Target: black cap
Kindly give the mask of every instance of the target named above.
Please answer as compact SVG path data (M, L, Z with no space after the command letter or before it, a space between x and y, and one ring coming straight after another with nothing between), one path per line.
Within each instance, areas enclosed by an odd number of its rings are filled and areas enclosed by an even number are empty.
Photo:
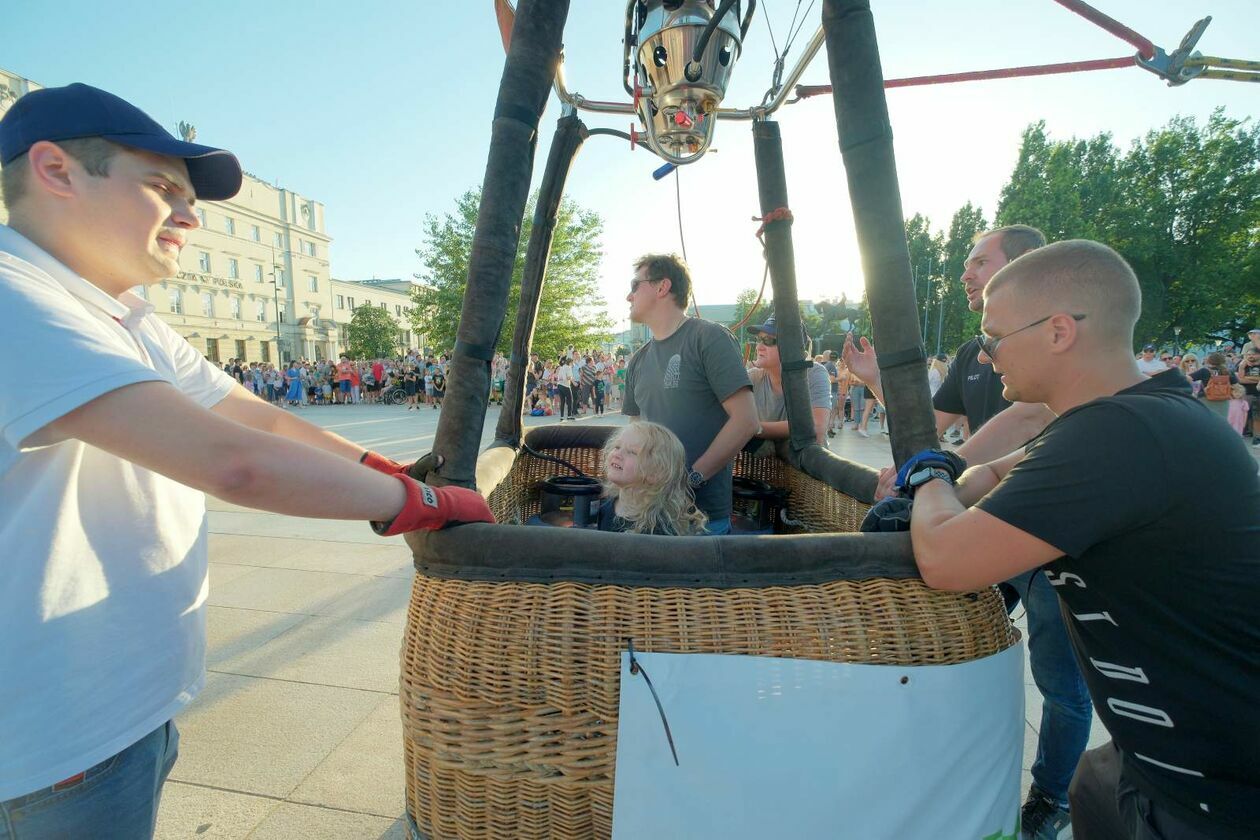
M755 335L763 333L777 337L777 328L775 316L771 315L763 324L746 325L745 330L749 335ZM808 342L809 338L807 333L803 324L801 326L801 336L803 342Z
M35 142L99 137L126 147L184 159L196 197L203 200L226 200L237 194L242 182L242 171L237 157L225 150L178 140L144 112L117 96L86 84L76 83L63 87L35 90L19 98L0 121L0 166L26 153Z
M1157 349L1153 344L1149 344L1142 347L1142 352L1146 352L1149 351L1153 352Z

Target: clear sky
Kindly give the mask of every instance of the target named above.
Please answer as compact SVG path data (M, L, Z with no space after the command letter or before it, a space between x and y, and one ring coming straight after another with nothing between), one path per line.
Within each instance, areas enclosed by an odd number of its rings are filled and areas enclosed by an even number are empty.
M181 119L198 126L198 141L231 148L251 173L326 203L333 275L340 278L408 277L420 269L421 218L452 209L454 197L482 181L503 54L490 0L368 0L356 3L220 0L209 5L159 8L150 3L62 0L52 17L45 3L6 2L0 34L0 66L49 86L83 80L127 97L172 130ZM1110 131L1121 146L1179 113L1203 119L1218 105L1237 118L1254 115L1260 105L1260 85L1203 79L1172 89L1147 72L1135 68L1074 75L888 91L905 213L923 212L940 229L968 199L991 214L1017 154L1020 131L1040 118L1057 139ZM885 77L894 77L1127 55L1135 50L1049 0L874 0ZM858 294L862 284L830 97L818 97L780 110L801 298ZM760 284L761 258L751 219L758 211L749 124L720 122L711 154L680 172L684 231L700 305L732 302L738 290ZM622 319L633 258L646 251L680 249L673 179L652 181L658 159L611 137L588 139L570 176L569 195L605 218L603 286L613 316ZM1198 16L1214 15L1199 48L1208 55L1260 59L1260 11L1255 0L1097 0L1096 5L1171 51ZM592 99L621 99L621 32L625 5L619 0L572 0L565 42L568 86ZM724 105L743 107L758 102L770 82L772 59L766 17L782 49L795 0L762 0ZM535 176L538 185L559 106L553 95L542 123ZM817 0L788 58L790 65L818 24L822 2ZM586 114L587 125L628 129L630 117ZM820 54L801 82L827 83L825 55Z

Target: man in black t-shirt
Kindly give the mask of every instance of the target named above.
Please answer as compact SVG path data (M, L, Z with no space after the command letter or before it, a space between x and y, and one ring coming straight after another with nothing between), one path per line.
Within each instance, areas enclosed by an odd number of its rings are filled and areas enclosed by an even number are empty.
M1260 596L1260 480L1240 438L1193 399L1186 379L1175 369L1149 378L1141 374L1129 349L1142 298L1135 275L1119 254L1098 243L1074 240L1035 250L1002 269L986 288L981 361L992 364L1008 399L1043 402L1058 416L1024 451L968 470L952 488L949 471L928 469L913 472L907 481L914 491L911 533L916 561L927 585L962 592L1040 567L1060 598L1069 634L1095 705L1114 741L1082 755L1070 790L1073 836L1079 840L1103 838L1254 838L1254 805L1260 798L1260 630L1254 615ZM1187 527L1182 513L1210 495L1239 501L1239 513ZM1186 457L1185 441L1194 441L1194 457Z
M1004 582L1001 588L1010 611L1022 600L1027 616L1030 670L1043 700L1036 755L1031 764L1032 785L1022 811L1022 824L1027 838L1056 838L1069 824L1067 793L1074 769L1087 744L1092 720L1090 697L1071 650L1055 593L1044 577L1029 571ZM990 365L981 361L979 341L971 339L960 347L946 377L934 397L938 436L965 414L972 436L957 451L965 460L981 463L998 459L1026 443L1045 428L1054 416L1039 402L1012 402L1003 395L1003 384ZM983 311L983 292L993 276L1010 261L1046 243L1043 233L1022 224L980 233L968 255L961 278L972 311ZM864 339L862 352L847 341L845 356L860 377L869 382L882 401L875 353ZM895 470L882 470L878 496L891 495Z

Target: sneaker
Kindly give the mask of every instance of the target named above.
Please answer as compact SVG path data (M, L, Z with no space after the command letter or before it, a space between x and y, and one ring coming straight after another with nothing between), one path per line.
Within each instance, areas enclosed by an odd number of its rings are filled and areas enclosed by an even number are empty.
M827 436L833 439L836 435L836 430L833 428L829 428L827 431Z
M858 435L865 438L869 438L870 436L867 430L862 428L858 428L857 431Z
M1029 792L1028 797L1021 809L1021 839L1026 840L1069 840L1072 836L1071 821L1068 809L1034 787Z

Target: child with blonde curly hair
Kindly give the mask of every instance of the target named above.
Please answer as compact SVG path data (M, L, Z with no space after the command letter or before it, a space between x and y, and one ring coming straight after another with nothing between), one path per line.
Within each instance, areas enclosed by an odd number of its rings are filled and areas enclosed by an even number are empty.
M678 437L665 427L655 423L640 421L626 426L609 438L603 450L606 476L605 489L598 516L598 530L668 535L696 535L704 532L708 519L695 505L693 493L688 482L684 448Z

